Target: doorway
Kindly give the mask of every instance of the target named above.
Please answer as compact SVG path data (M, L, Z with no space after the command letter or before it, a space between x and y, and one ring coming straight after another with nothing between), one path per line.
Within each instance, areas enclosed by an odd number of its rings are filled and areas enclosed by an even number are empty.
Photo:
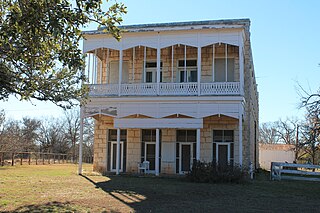
M116 166L117 150L117 142L113 142L115 141L111 142L111 155L110 168L111 168L110 170L114 172L116 171ZM123 143L121 140L120 145L120 163L119 168L120 172L123 172Z

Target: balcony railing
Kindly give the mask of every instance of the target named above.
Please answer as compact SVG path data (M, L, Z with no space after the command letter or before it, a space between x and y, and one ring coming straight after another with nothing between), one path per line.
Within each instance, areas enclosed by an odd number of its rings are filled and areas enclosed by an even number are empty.
M158 83L150 83L128 84L121 84L119 88L119 84L93 84L89 85L90 90L88 95L92 97L103 96L166 96L195 96L199 95L203 96L216 95L240 95L240 82L225 82L205 83L201 83L198 89L198 83L194 83L160 83L158 87ZM200 92L197 91L200 89Z

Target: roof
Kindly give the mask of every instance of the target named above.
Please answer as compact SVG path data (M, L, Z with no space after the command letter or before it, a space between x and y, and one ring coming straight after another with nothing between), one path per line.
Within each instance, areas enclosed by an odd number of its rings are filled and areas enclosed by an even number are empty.
M137 32L160 31L182 30L203 29L207 29L228 28L232 28L249 27L250 25L250 19L227 19L223 20L213 20L197 21L177 22L161 23L141 24L129 25L125 25L119 26L119 28L124 30L127 32ZM107 32L103 32L103 28L99 28L96 30L88 31L84 31L84 34L104 34Z

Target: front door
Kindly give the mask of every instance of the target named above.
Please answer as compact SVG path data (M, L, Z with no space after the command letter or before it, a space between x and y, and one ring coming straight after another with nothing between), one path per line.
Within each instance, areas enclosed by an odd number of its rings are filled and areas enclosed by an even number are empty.
M155 171L155 145L156 147L155 143L151 143L147 142L145 144L145 160L150 162L149 166L149 170L151 171Z
M220 167L225 168L230 162L230 144L228 143L217 143L217 158L217 162Z
M110 160L111 166L110 164L111 171L116 171L116 166L117 150L117 142L111 142L111 162ZM121 173L123 170L123 142L120 142L120 162L119 169Z
M182 174L190 171L192 164L192 148L191 144L181 143L180 144L180 153L179 155L181 156L179 160L180 166L179 165L180 170L179 173Z

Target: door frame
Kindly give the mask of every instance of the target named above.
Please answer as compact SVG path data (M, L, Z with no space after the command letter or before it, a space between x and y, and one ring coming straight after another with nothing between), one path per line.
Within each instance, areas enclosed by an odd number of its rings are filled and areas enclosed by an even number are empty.
M156 142L144 142L144 161L147 161L147 145L153 144L154 146L155 144L155 148L156 146ZM153 173L155 173L155 170L149 170L148 172L152 174ZM155 160L156 158L156 148L155 149Z
M190 168L192 168L193 160L193 142L179 142L179 174L185 174L189 171L182 171L182 146L185 145L189 145L190 147Z
M227 163L230 164L230 144L232 143L228 142L215 142L216 144L216 154L215 152L216 156L216 163L220 163L218 162L219 160L219 145L226 145L227 147Z
M123 163L124 165L123 157L124 157L123 153L124 145L123 141L120 141L120 166L119 171L122 172L123 172ZM110 153L111 156L110 161L110 171L113 172L117 172L115 171L117 170L112 168L113 164L113 145L116 144L117 146L117 141L111 141L110 144L111 142Z

